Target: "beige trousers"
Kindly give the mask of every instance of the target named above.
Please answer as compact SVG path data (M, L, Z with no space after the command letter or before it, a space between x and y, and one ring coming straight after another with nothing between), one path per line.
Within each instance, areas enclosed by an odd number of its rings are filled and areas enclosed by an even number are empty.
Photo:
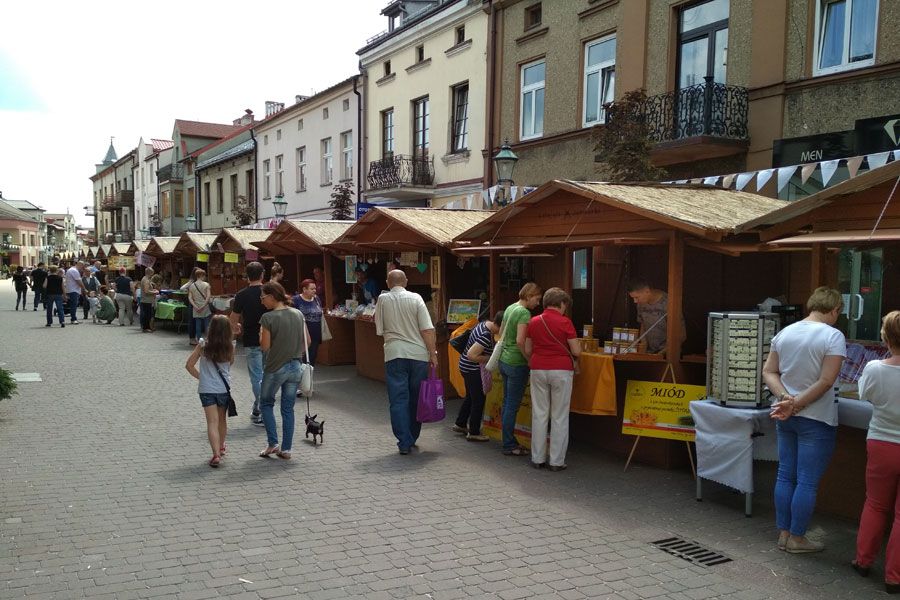
M570 370L532 370L530 374L532 419L531 436L531 447L532 461L539 464L546 462L553 466L564 466L569 436L569 414L574 373ZM549 461L547 454L547 441L548 423L550 427Z

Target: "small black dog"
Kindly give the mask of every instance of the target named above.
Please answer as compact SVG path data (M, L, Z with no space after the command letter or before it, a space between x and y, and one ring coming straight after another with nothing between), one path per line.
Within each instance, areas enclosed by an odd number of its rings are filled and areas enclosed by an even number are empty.
M317 415L309 416L308 413L305 417L305 422L307 427L306 432L307 439L311 433L312 435L314 444L316 444L316 436L319 435L319 441L323 443L324 424L324 420L321 422L316 421Z

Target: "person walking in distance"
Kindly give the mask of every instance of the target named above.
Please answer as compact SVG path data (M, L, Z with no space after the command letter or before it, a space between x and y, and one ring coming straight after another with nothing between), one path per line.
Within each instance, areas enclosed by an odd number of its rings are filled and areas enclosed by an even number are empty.
M127 276L127 270L122 266L119 270L119 274L114 281L115 291L115 301L118 306L118 320L120 326L125 326L126 315L130 325L133 325L134 321L133 306L133 289L134 285L132 279Z
M245 270L248 280L248 286L237 293L233 302L232 311L229 316L235 336L240 336L245 350L248 373L250 378L254 401L250 418L253 425L264 426L260 411L260 389L263 376L264 355L260 347L260 319L268 310L262 303L261 299L264 268L260 262L252 262L247 265Z
M25 274L22 266L18 266L12 278L17 296L15 309L17 312L21 301L22 311L26 310L27 304L27 292L29 288L28 275Z
M230 369L234 359L234 341L230 320L223 315L218 315L212 319L208 338L197 345L185 364L189 373L199 381L198 391L207 422L207 433L213 455L208 464L214 468L218 467L226 451L227 417L226 411L228 406L230 381Z
M50 265L49 272L45 284L46 327L51 327L55 306L61 328L65 326L64 293L64 283L59 268L55 265Z
M310 335L309 353L307 358L310 365L315 366L317 351L322 341L322 319L324 318L322 306L319 302L317 294L317 283L313 280L307 279L301 282L301 293L293 299L293 306L302 312Z
M86 294L86 290L82 278L85 267L83 261L78 261L65 272L65 289L67 297L67 309L69 312L71 324L79 324L77 317L77 310L81 302L82 294Z
M192 312L195 325L194 329L196 337L199 338L204 335L210 318L212 314L210 306L211 300L211 287L209 283L205 281L206 277L206 272L202 269L197 268L194 272L194 282L188 287L188 298L189 302L192 307Z
M434 326L423 299L419 294L406 290L407 278L403 271L393 270L387 274L387 283L390 290L378 297L375 313L376 334L384 337L385 369L392 429L397 441L400 454L407 455L416 443L421 430L421 423L417 421L417 403L420 385L428 376L429 362L436 370L438 363Z
M44 299L44 286L46 279L48 273L43 262L39 262L36 268L31 271L31 284L34 296L34 301L33 310L37 312L39 303L47 304Z
M152 332L151 321L153 314L153 310L154 300L158 292L152 282L152 278L155 272L151 267L146 267L145 274L140 283L140 290L141 294L140 301L140 321L143 332Z

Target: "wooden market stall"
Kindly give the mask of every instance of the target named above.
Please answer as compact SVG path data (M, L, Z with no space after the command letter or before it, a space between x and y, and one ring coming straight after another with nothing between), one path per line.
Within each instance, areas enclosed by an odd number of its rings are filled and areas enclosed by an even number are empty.
M160 273L164 282L170 282L165 285L168 285L174 280L174 286L177 287L178 279L175 273L177 273L179 268L179 258L176 254L176 246L180 237L170 236L153 236L143 253L154 260L144 260L145 263L151 262L154 264L146 264L145 267L152 267L155 273Z
M738 233L740 224L785 206L785 202L752 194L700 186L674 186L553 181L545 184L456 238L456 252L465 255L489 254L491 266L491 311L502 309L516 300L519 286L530 279L545 289L552 286L565 288L573 296L573 318L578 332L590 324L601 348L612 336L613 327L638 327L635 310L626 292L627 280L638 275L668 293L668 313L685 317L667 319L666 347L664 354L583 354L583 374L576 378L572 411L587 415L616 415L612 418L572 416L571 434L603 449L625 455L635 438L621 434L625 385L628 380L660 381L670 366L677 383L705 384L706 319L709 311L752 308L767 297L785 294L786 276L791 267L788 253L772 252L753 232ZM648 438L639 445L635 459L664 467L688 465L683 443Z
M259 256L257 247L253 246L253 242L261 242L267 239L272 231L261 229L250 229L224 228L214 239L210 244L211 250L209 256L209 280L214 295L228 294L233 295L246 286L245 269L247 262L258 260Z
M488 277L487 262L479 258L468 260L451 255L450 248L455 237L486 219L494 213L483 211L413 208L377 208L369 211L327 248L346 256L344 264L345 277L348 282L355 277L354 270L357 266L365 271L370 280L374 279L384 289L388 261L399 260L409 280L408 289L421 294L429 307L436 330L441 375L445 382L445 394L450 395L454 389L450 382L450 372L448 364L448 305L450 299L478 299L479 289L486 294ZM364 377L385 381L383 339L376 335L374 322L368 311L354 318L357 370ZM356 301L363 300L358 294Z
M134 275L135 264L133 255L129 251L132 244L123 242L118 242L112 244L106 260L106 266L107 278L111 273L113 280L119 268L124 266L128 272Z
M147 239L145 240L133 240L129 245L127 254L134 257L134 269L133 278L136 279L142 278L145 270L144 262L151 262L141 257L146 252L151 240Z
M313 268L322 267L325 281L323 301L323 308L327 310L350 297L351 286L345 282L343 261L323 248L345 233L354 221L284 220L262 241L252 243L265 255L259 259L270 264L276 260L285 270L286 289L291 292L291 283L295 289L303 279L313 278ZM325 318L332 334L332 340L323 343L318 351L317 362L326 365L352 364L356 361L354 328L352 322L325 314Z
M808 291L824 285L838 289L844 295L845 311L836 324L848 338L848 356L839 379L839 424L835 454L820 485L816 509L854 519L858 519L865 497L866 437L871 404L860 400L855 385L866 361L884 352L880 339L881 318L887 313L900 308L900 162L896 160L887 164L812 195L746 223L744 228L758 230L763 241L774 247L794 249L808 256L807 268L790 272L793 285Z
M217 235L216 233L196 232L185 231L180 235L174 249L174 253L178 259L176 263L178 269L175 273L176 279L170 283L172 288L179 287L189 279L194 269L198 267L207 271L207 280L210 280L209 267L209 261L211 246Z

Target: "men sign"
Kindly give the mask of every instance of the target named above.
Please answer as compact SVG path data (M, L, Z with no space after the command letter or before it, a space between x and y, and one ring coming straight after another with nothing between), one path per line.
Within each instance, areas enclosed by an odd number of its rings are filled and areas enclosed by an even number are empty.
M685 385L657 382L634 381L630 380L627 383L622 430L622 434L670 439L681 441L694 441L695 433L689 410L689 402L705 398L706 386Z

